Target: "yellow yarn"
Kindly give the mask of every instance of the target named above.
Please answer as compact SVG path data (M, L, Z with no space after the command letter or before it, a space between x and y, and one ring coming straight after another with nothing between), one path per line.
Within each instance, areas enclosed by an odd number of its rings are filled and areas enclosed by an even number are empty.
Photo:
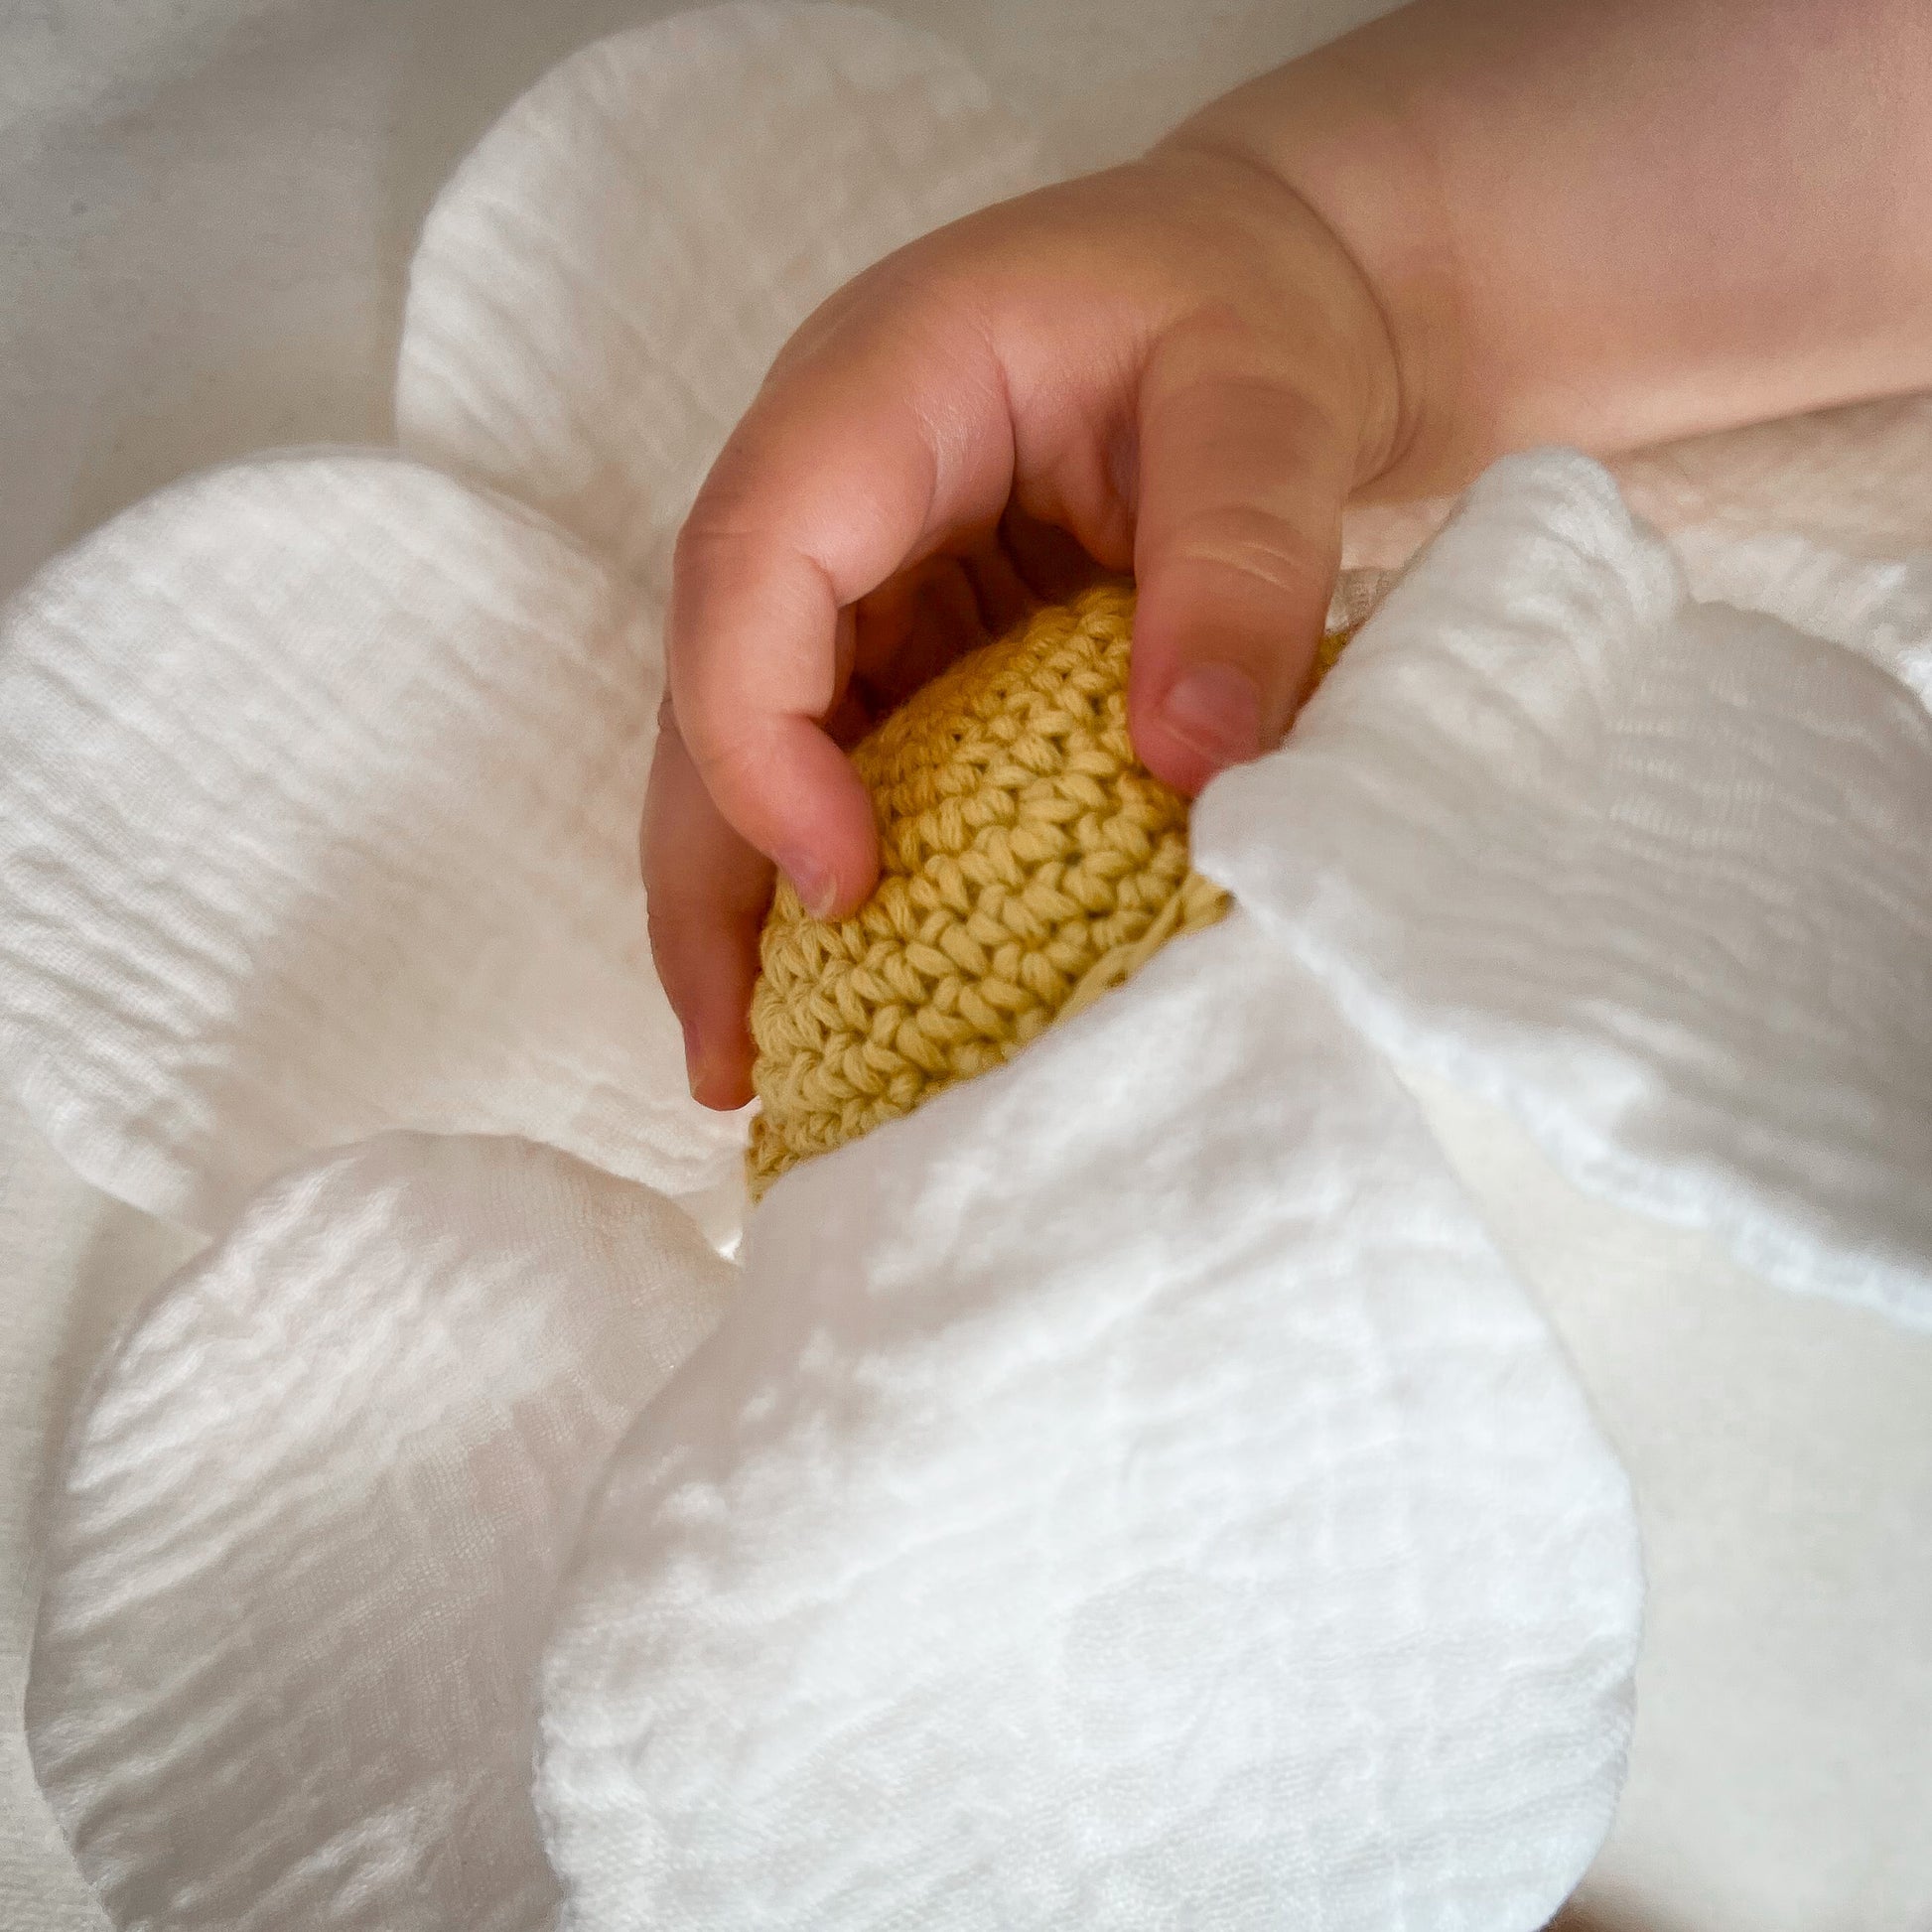
M1000 1064L1053 1022L1123 981L1170 938L1210 924L1226 911L1226 896L1187 864L1187 802L1138 763L1128 734L1125 698L1133 609L1131 588L1103 584L1069 605L1044 609L1020 630L961 659L878 727L851 755L874 799L883 862L876 892L848 918L817 921L782 880L761 935L761 973L751 1010L759 1111L746 1160L754 1199L796 1162L844 1144L952 1083ZM1318 670L1324 671L1345 638L1325 637Z

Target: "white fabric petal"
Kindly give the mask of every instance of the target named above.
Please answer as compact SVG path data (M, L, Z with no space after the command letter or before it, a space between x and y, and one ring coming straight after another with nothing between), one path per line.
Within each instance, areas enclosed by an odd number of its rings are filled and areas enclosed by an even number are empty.
M1754 532L1740 536L1721 525L1702 525L1674 533L1671 542L1699 599L1759 611L1866 657L1915 692L1923 704L1932 709L1932 548L1885 561L1846 555L1793 532Z
M0 1055L27 1105L62 1153L98 1185L152 1211L212 1228L248 1189L301 1154L393 1126L529 1134L679 1195L716 1187L729 1214L743 1124L707 1114L685 1094L677 1030L648 962L634 845L660 673L653 615L604 567L534 516L392 457L346 456L272 459L199 477L144 502L55 562L8 611L0 650Z
M662 584L673 533L711 461L788 335L818 303L862 268L935 226L1038 183L1044 171L1035 140L944 43L859 7L738 3L676 17L594 44L554 69L510 109L460 169L431 211L412 267L397 388L397 433L406 447L538 504L648 580Z
M1925 1796L1932 1790L1932 1541L1915 1527L1932 1521L1932 1339L1830 1298L1773 1294L1703 1236L1580 1195L1503 1111L1406 1068L1430 1125L1476 1205L1556 1327L1638 1493L1648 1587L1629 1768L1611 1832L1558 1932L1834 1932L1853 1912L1860 1932L1923 1932L1932 1892Z
M780 1181L749 1225L747 1279L733 1311L619 1450L546 1662L539 1792L552 1855L584 1927L1047 1928L1541 1926L1577 1879L1608 1821L1624 1743L1640 1586L1629 1493L1546 1328L1509 1278L1404 1093L1305 971L1240 915L1168 949L1138 979L1001 1068Z
M1726 546L1761 536L1796 537L1820 549L1872 559L1893 559L1932 547L1932 393L1826 409L1665 443L1610 459L1608 467L1634 511L1677 543L1681 532ZM1344 523L1344 557L1349 563L1393 570L1448 521L1457 498L1442 496L1352 509ZM1740 601L1725 591L1719 601Z
M1735 537L1782 530L1824 547L1889 559L1932 544L1932 394L1919 394L1825 409L1688 439L1621 457L1611 466L1628 502L1647 521L1668 530L1698 527L1721 528Z
M529 1794L534 1673L556 1580L597 1472L642 1403L713 1323L733 1271L663 1199L531 1143L393 1135L310 1165L258 1195L229 1236L167 1289L105 1365L75 1430L48 1533L48 1573L27 1699L36 1769L83 1867L118 1925L186 1931L534 1932L553 1923L558 1890L542 1852Z
M42 1581L44 1532L53 1473L81 1377L117 1323L196 1250L193 1237L111 1199L77 1177L0 1087L0 1304L6 1311L0 1344L0 1707L8 1716L0 1725L0 1925L23 1932L104 1932L106 1921L70 1857L36 1779L19 1719Z
M1276 757L1216 781L1195 814L1196 863L1228 886L1326 982L1348 1016L1385 1049L1510 1108L1575 1179L1627 1205L1718 1234L1746 1265L1795 1288L1841 1295L1918 1322L1932 1314L1932 717L1908 688L1864 659L1762 614L1691 601L1668 550L1631 520L1606 473L1581 457L1547 454L1498 465L1386 601Z

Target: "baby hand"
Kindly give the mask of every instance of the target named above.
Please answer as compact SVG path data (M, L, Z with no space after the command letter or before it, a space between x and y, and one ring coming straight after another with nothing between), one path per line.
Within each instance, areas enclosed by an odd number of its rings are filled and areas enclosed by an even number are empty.
M1185 792L1278 742L1306 689L1338 563L1342 502L1386 465L1400 436L1400 382L1376 296L1322 220L1265 169L1181 134L1142 162L1040 192L961 220L886 259L829 300L793 337L712 470L678 541L668 631L669 679L642 839L653 948L663 984L684 1026L693 1091L711 1106L732 1107L750 1098L749 1003L774 860L817 913L849 911L875 884L877 855L872 808L840 746L944 663L1097 567L1134 573L1140 587L1129 717L1138 753L1156 774Z

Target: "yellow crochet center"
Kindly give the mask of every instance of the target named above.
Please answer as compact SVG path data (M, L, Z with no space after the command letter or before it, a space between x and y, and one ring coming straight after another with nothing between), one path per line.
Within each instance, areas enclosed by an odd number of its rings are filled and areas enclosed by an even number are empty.
M1125 979L1170 938L1211 924L1226 911L1226 895L1188 866L1186 800L1151 776L1134 756L1127 727L1126 690L1134 602L1131 588L1104 584L1068 605L1044 609L1020 630L961 659L881 724L851 755L874 799L883 860L877 890L849 918L817 921L782 880L764 926L752 1017L759 1100L746 1163L754 1199L795 1163L842 1145L958 1081L1000 1064L1054 1022ZM1323 671L1343 639L1323 639Z

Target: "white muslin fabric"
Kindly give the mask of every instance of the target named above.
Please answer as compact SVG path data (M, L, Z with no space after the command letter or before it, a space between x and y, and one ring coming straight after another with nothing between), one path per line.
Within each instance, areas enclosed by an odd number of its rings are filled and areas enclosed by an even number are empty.
M464 1186L466 1141L384 1138L271 1183L213 1259L156 1307L85 1404L55 1520L30 1706L37 1765L89 1875L122 1924L441 1924L536 1922L555 1900L529 1826L527 1751L507 1714L528 1709L551 1586L608 1449L641 1409L642 1485L615 1480L549 1670L543 1806L551 1855L588 1926L781 1909L797 1924L879 1923L900 1895L967 1925L1095 1911L1123 1926L1204 1911L1236 1926L1318 1910L1363 1927L1467 1910L1529 1928L1574 1884L1606 1823L1622 1761L1639 1582L1629 1496L1544 1327L1492 1252L1392 1079L1269 929L1242 917L1005 1075L803 1173L756 1225L741 1321L650 1410L651 1376L626 1368L605 1331L549 1308L634 1277L649 1309L705 1251L676 1211L610 1179L632 1248L610 1256L543 1187L504 1231L497 1167ZM200 988L231 929L154 880L248 878L212 901L259 923L240 960L304 959L284 933L315 906L304 855L336 851L285 799L398 835L427 819L461 868L462 748L528 735L535 771L512 794L530 822L492 837L559 840L604 763L572 764L649 716L624 621L633 594L547 523L397 460L293 458L201 481L112 526L28 593L21 666L56 701L142 668L126 629L74 620L142 588L164 614L138 630L193 723L122 743L74 705L66 785L35 762L10 829L21 853L90 856L42 867L56 930L93 933L87 974L53 972L54 942L0 961L0 995L57 1040L102 1034L71 987ZM541 848L500 875L529 922L570 924L587 878ZM421 590L416 539L478 518L497 542L456 588ZM252 675L230 612L268 580L286 593L278 676ZM443 1301L472 1309L483 1285L512 1303L503 1353L455 1345ZM596 1429L560 1432L504 1376L602 1390ZM140 1175L145 1090L99 1080L107 1149ZM341 896L363 918L403 918L410 900L377 865ZM296 533L328 512L356 537L332 575ZM215 995L121 1007L148 1025L226 1010ZM1028 1729L1048 1664L1064 1681L1066 1723ZM226 806L156 846L199 783ZM233 748L240 782L183 760L193 744ZM962 1779L983 1792L964 1867L956 1807ZM81 888L128 852L130 883L90 901ZM286 1027L262 1031L261 1064L311 1044ZM491 1470L544 1468L505 1504ZM353 789L341 746L379 748ZM652 1501L666 1466L710 1474ZM62 924L60 892L110 908ZM171 913L190 936L148 970ZM690 1510L718 1530L685 1549Z
M1569 1892L1603 1832L1620 1770L1640 1593L1630 1498L1544 1325L1501 1263L1400 1087L1302 969L1238 911L995 1071L780 1180L750 1224L744 1286L725 1321L624 1443L587 1536L545 1672L541 1801L578 1923L602 1927L1022 1928L1541 1926Z
M1631 509L1682 547L1700 596L1698 558L1747 554L1759 538L1781 549L1792 540L1851 563L1893 562L1932 549L1932 493L1924 486L1932 466L1932 393L1853 403L1707 434L1610 457L1606 464ZM1449 518L1457 498L1445 496L1408 503L1357 507L1344 521L1344 562L1386 570L1400 565ZM1708 595L1756 609L1756 594L1732 594L1762 577L1756 567L1744 567ZM1770 581L1775 588L1785 564L1771 561Z
M510 109L457 172L432 208L412 265L396 398L397 433L405 449L535 502L660 591L668 586L669 545L707 468L787 338L818 303L883 255L951 219L1036 185L1051 172L1040 145L950 47L859 7L739 3L701 10L594 45L558 67Z
M299 1168L257 1195L225 1238L170 1285L115 1349L82 1411L52 1528L27 1707L37 1771L81 1863L117 1925L195 1932L355 1927L355 1932L535 1932L554 1923L557 1895L530 1805L531 1682L557 1576L605 1457L647 1397L715 1321L735 1273L664 1199L552 1150L515 1140L393 1134Z
M741 1211L737 1123L717 1123L684 1096L674 1031L643 947L635 811L658 692L658 610L669 534L761 359L844 274L919 230L1053 165L945 47L856 9L731 6L591 48L542 82L479 148L434 208L411 278L395 394L406 452L293 454L209 474L165 491L50 567L0 624L0 1063L42 1132L103 1189L226 1234L101 1360L43 1511L48 1584L29 1696L34 1765L118 1926L589 1931L642 1924L1531 1927L1563 1896L1609 1820L1628 1727L1639 1578L1627 1487L1535 1305L1493 1247L1389 1067L1406 1054L1528 1121L1571 1176L1642 1214L1691 1220L1762 1271L1917 1320L1928 1249L1906 1183L1924 1145L1924 562L1898 561L1910 502L1873 483L1870 439L1787 465L1775 435L1755 440L1759 507L1790 477L1810 499L1842 497L1876 562L1822 549L1831 502L1804 527L1808 549L1754 527L1724 460L1660 472L1657 499L1700 532L1684 538L1692 593L1598 470L1547 455L1491 479L1398 588L1276 760L1219 783L1201 809L1202 861L1236 885L1244 907L1010 1066L785 1182L752 1221L742 1270L716 1260ZM1146 64L1138 42L1064 10L1114 65ZM1596 1211L1543 1171L1565 1228ZM1916 1492L1868 1468L1868 1514ZM1877 412L1895 453L1914 439L1909 406ZM1189 34L1238 66L1239 28ZM455 12L424 37L439 72Z
M1871 559L1832 550L1802 533L1773 530L1734 534L1720 525L1699 525L1673 533L1672 545L1698 598L1764 613L1860 654L1912 690L1927 707L1932 709L1932 542L1893 558ZM1928 438L1927 471L1932 476L1932 438Z
M20 1720L45 1563L44 1531L58 1485L56 1464L69 1414L93 1362L145 1297L195 1252L195 1239L104 1195L80 1178L48 1144L0 1086L0 1294L6 1303L0 1342L0 1696L15 1718L0 1729L0 1926L32 1928L32 1932L103 1932L108 1923L71 1857L38 1782Z
M1280 934L1382 1049L1508 1107L1580 1185L1666 1220L1713 1231L1756 1271L1798 1290L1835 1294L1919 1325L1932 1322L1932 716L1913 688L1867 660L1764 613L1693 601L1669 548L1631 519L1606 473L1581 456L1553 453L1496 465L1386 602L1305 714L1284 754L1219 778L1196 808L1195 860Z
M214 1230L252 1187L302 1154L394 1126L527 1134L683 1196L723 1188L735 1216L742 1124L705 1112L683 1091L680 1034L648 965L634 833L662 675L656 614L555 525L411 462L377 453L276 457L206 474L148 499L50 566L0 621L0 1059L44 1131L83 1174L146 1210Z

